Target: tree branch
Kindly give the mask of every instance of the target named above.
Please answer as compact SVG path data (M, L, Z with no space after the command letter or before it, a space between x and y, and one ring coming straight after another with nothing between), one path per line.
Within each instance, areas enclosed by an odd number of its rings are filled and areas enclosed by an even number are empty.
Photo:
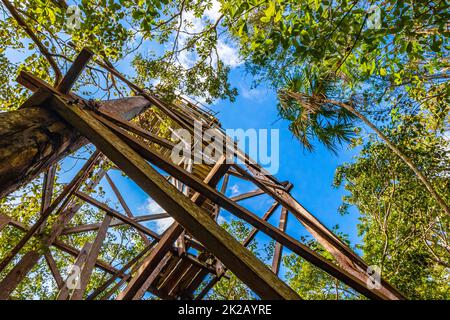
M53 58L50 53L31 29L22 18L13 5L7 0L1 0L12 16L17 22L19 26L21 26L24 30L37 46L42 55L46 58L50 65L53 69L55 73L55 85L59 83L62 78L62 74L56 62Z

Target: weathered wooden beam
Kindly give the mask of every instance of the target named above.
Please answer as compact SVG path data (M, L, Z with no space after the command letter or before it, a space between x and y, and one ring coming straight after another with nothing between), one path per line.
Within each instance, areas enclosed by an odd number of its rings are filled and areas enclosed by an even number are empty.
M112 219L112 215L106 214L98 231L95 239L89 251L87 258L82 267L80 274L79 287L72 291L70 298L70 300L82 300L83 297L89 282L89 280L93 271L102 246L107 234L109 226Z
M200 208L168 182L137 153L107 128L76 105L68 105L56 96L52 96L50 105L57 113L85 136L88 136L90 140L147 193L179 222L212 253L218 257L227 267L243 281L257 294L263 298L270 299L298 299L299 297L296 293L278 278L259 260L223 229L218 226L205 210Z
M93 56L93 52L86 48L83 48L81 52L79 53L67 72L59 84L57 85L56 90L61 93L66 94L70 92L70 90L92 57Z
M72 290L80 285L80 279L79 274L76 276L76 272L81 269L82 266L88 257L89 251L93 245L89 242L84 244L83 248L79 251L78 255L73 265L72 264L71 272L68 276L64 282L64 286L60 290L57 296L57 300L67 300L70 296Z
M67 235L69 234L86 232L91 231L98 230L101 224L102 223L93 223L91 224L87 224L78 226L70 227L65 228L61 234ZM132 218L133 221L138 222L143 222L156 220L168 218L171 216L166 213L162 213L160 214L154 214L139 216ZM119 220L115 218L111 223L109 227L120 226L126 224L126 222Z
M116 273L115 273L107 280L101 285L94 290L87 298L87 300L92 300L96 298L114 282L117 278L122 277L123 282L130 277L130 274L126 275L125 272L135 264L153 247L156 242L154 241L148 245L138 254L134 258L129 261Z
M48 252L44 253L44 256L48 266L57 285L58 289L60 289L63 287L64 283L64 281L62 277L54 259L50 251L50 249Z
M273 258L272 263L272 271L276 274L278 275L280 267L281 260L283 248L281 244L277 242L275 245ZM283 232L285 232L287 223L288 213L286 209L282 208L279 221L279 229Z
M41 213L42 215L49 206L50 206L52 198L53 192L53 187L57 168L56 165L53 165L48 168L44 175L43 184L42 198L41 203Z
M255 189L255 190L237 195L229 198L231 200L236 202L248 199L264 194L264 190L263 192L260 188Z
M57 166L55 165L51 165L46 171L44 174L43 182L42 186L41 207L40 212L41 216L49 206L50 206L53 194L53 188L56 172ZM41 227L36 231L38 234L43 231L45 227L45 223L41 225Z
M259 179L260 182L265 184L267 186L282 190L286 190L286 185L290 184L287 181L280 184L274 184L276 183L266 181ZM240 179L252 182L252 179L248 178L248 177L243 175L238 172L233 168L231 168L229 172L230 174Z

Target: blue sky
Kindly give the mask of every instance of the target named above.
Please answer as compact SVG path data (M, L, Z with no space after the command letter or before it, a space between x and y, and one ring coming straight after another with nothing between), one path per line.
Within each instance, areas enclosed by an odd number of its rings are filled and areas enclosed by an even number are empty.
M336 167L343 163L351 161L356 152L343 145L336 156L319 144L315 144L316 149L312 153L304 150L300 143L292 136L288 129L289 122L279 118L276 107L277 101L275 93L269 89L260 87L251 90L251 77L240 67L232 71L231 82L239 89L240 93L235 103L223 101L217 103L210 108L220 113L216 116L220 119L224 128L241 128L245 129L256 128L279 129L280 141L279 171L276 175L280 181L288 180L295 185L292 193L299 202L330 228L335 224L339 224L341 230L349 235L353 244L358 241L356 227L358 214L356 210L350 210L350 214L343 217L336 212L342 201L345 190L332 188L332 184Z

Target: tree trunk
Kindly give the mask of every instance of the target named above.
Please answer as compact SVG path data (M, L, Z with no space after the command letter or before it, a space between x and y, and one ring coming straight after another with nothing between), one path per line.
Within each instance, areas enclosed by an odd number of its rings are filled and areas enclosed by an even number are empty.
M15 111L0 113L0 199L34 179L45 169L67 155L75 151L89 142L84 138L80 136L72 127L68 126L55 114L42 107L31 107L19 109ZM148 108L150 104L144 97L131 97L116 100L102 101L97 103L100 110L110 112L125 119L130 120Z

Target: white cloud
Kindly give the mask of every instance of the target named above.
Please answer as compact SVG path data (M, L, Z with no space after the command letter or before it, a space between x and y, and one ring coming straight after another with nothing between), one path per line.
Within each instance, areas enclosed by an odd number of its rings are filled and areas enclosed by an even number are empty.
M250 100L254 100L261 101L266 99L267 95L264 91L263 89L250 88L245 86L240 86L239 90L243 98Z
M205 16L214 21L218 21L216 20L220 17L221 13L220 14L221 5L217 0L213 0L212 3L212 5L210 9L205 10Z
M236 184L234 184L234 185L230 187L230 189L232 193L232 195L235 195L239 193L240 191L239 186Z
M174 218L166 218L162 219L154 220L152 223L155 227L157 233L161 234L162 233L174 222ZM164 211L153 199L149 198L147 198L145 206L145 214L156 214L164 212Z
M147 198L145 206L146 212L146 214L155 214L164 212L164 210L160 207L158 203L156 203L153 199L149 198Z
M162 219L156 220L153 222L155 223L156 231L157 233L162 234L166 229L170 227L174 221L174 219L172 218L166 218Z
M238 50L234 47L229 45L223 41L219 40L217 45L217 49L219 57L226 65L229 65L232 69L238 66L243 63L239 57Z
M226 220L223 216L219 215L217 219L217 223L220 225L224 224L222 223L228 222L227 219Z
M198 33L202 31L208 23L213 23L219 19L221 15L220 10L221 6L219 2L214 0L212 2L212 7L204 11L204 16L200 18L194 16L194 13L190 11L184 13L183 20L186 22L182 25L181 30L191 33ZM239 54L237 49L222 39L219 39L217 43L217 50L219 57L224 63L232 68L239 66L242 62L239 58ZM178 54L179 63L185 68L189 68L194 65L198 57L194 52L184 50ZM189 35L180 32L179 37L179 48L182 48L186 45ZM217 62L213 60L213 64Z

